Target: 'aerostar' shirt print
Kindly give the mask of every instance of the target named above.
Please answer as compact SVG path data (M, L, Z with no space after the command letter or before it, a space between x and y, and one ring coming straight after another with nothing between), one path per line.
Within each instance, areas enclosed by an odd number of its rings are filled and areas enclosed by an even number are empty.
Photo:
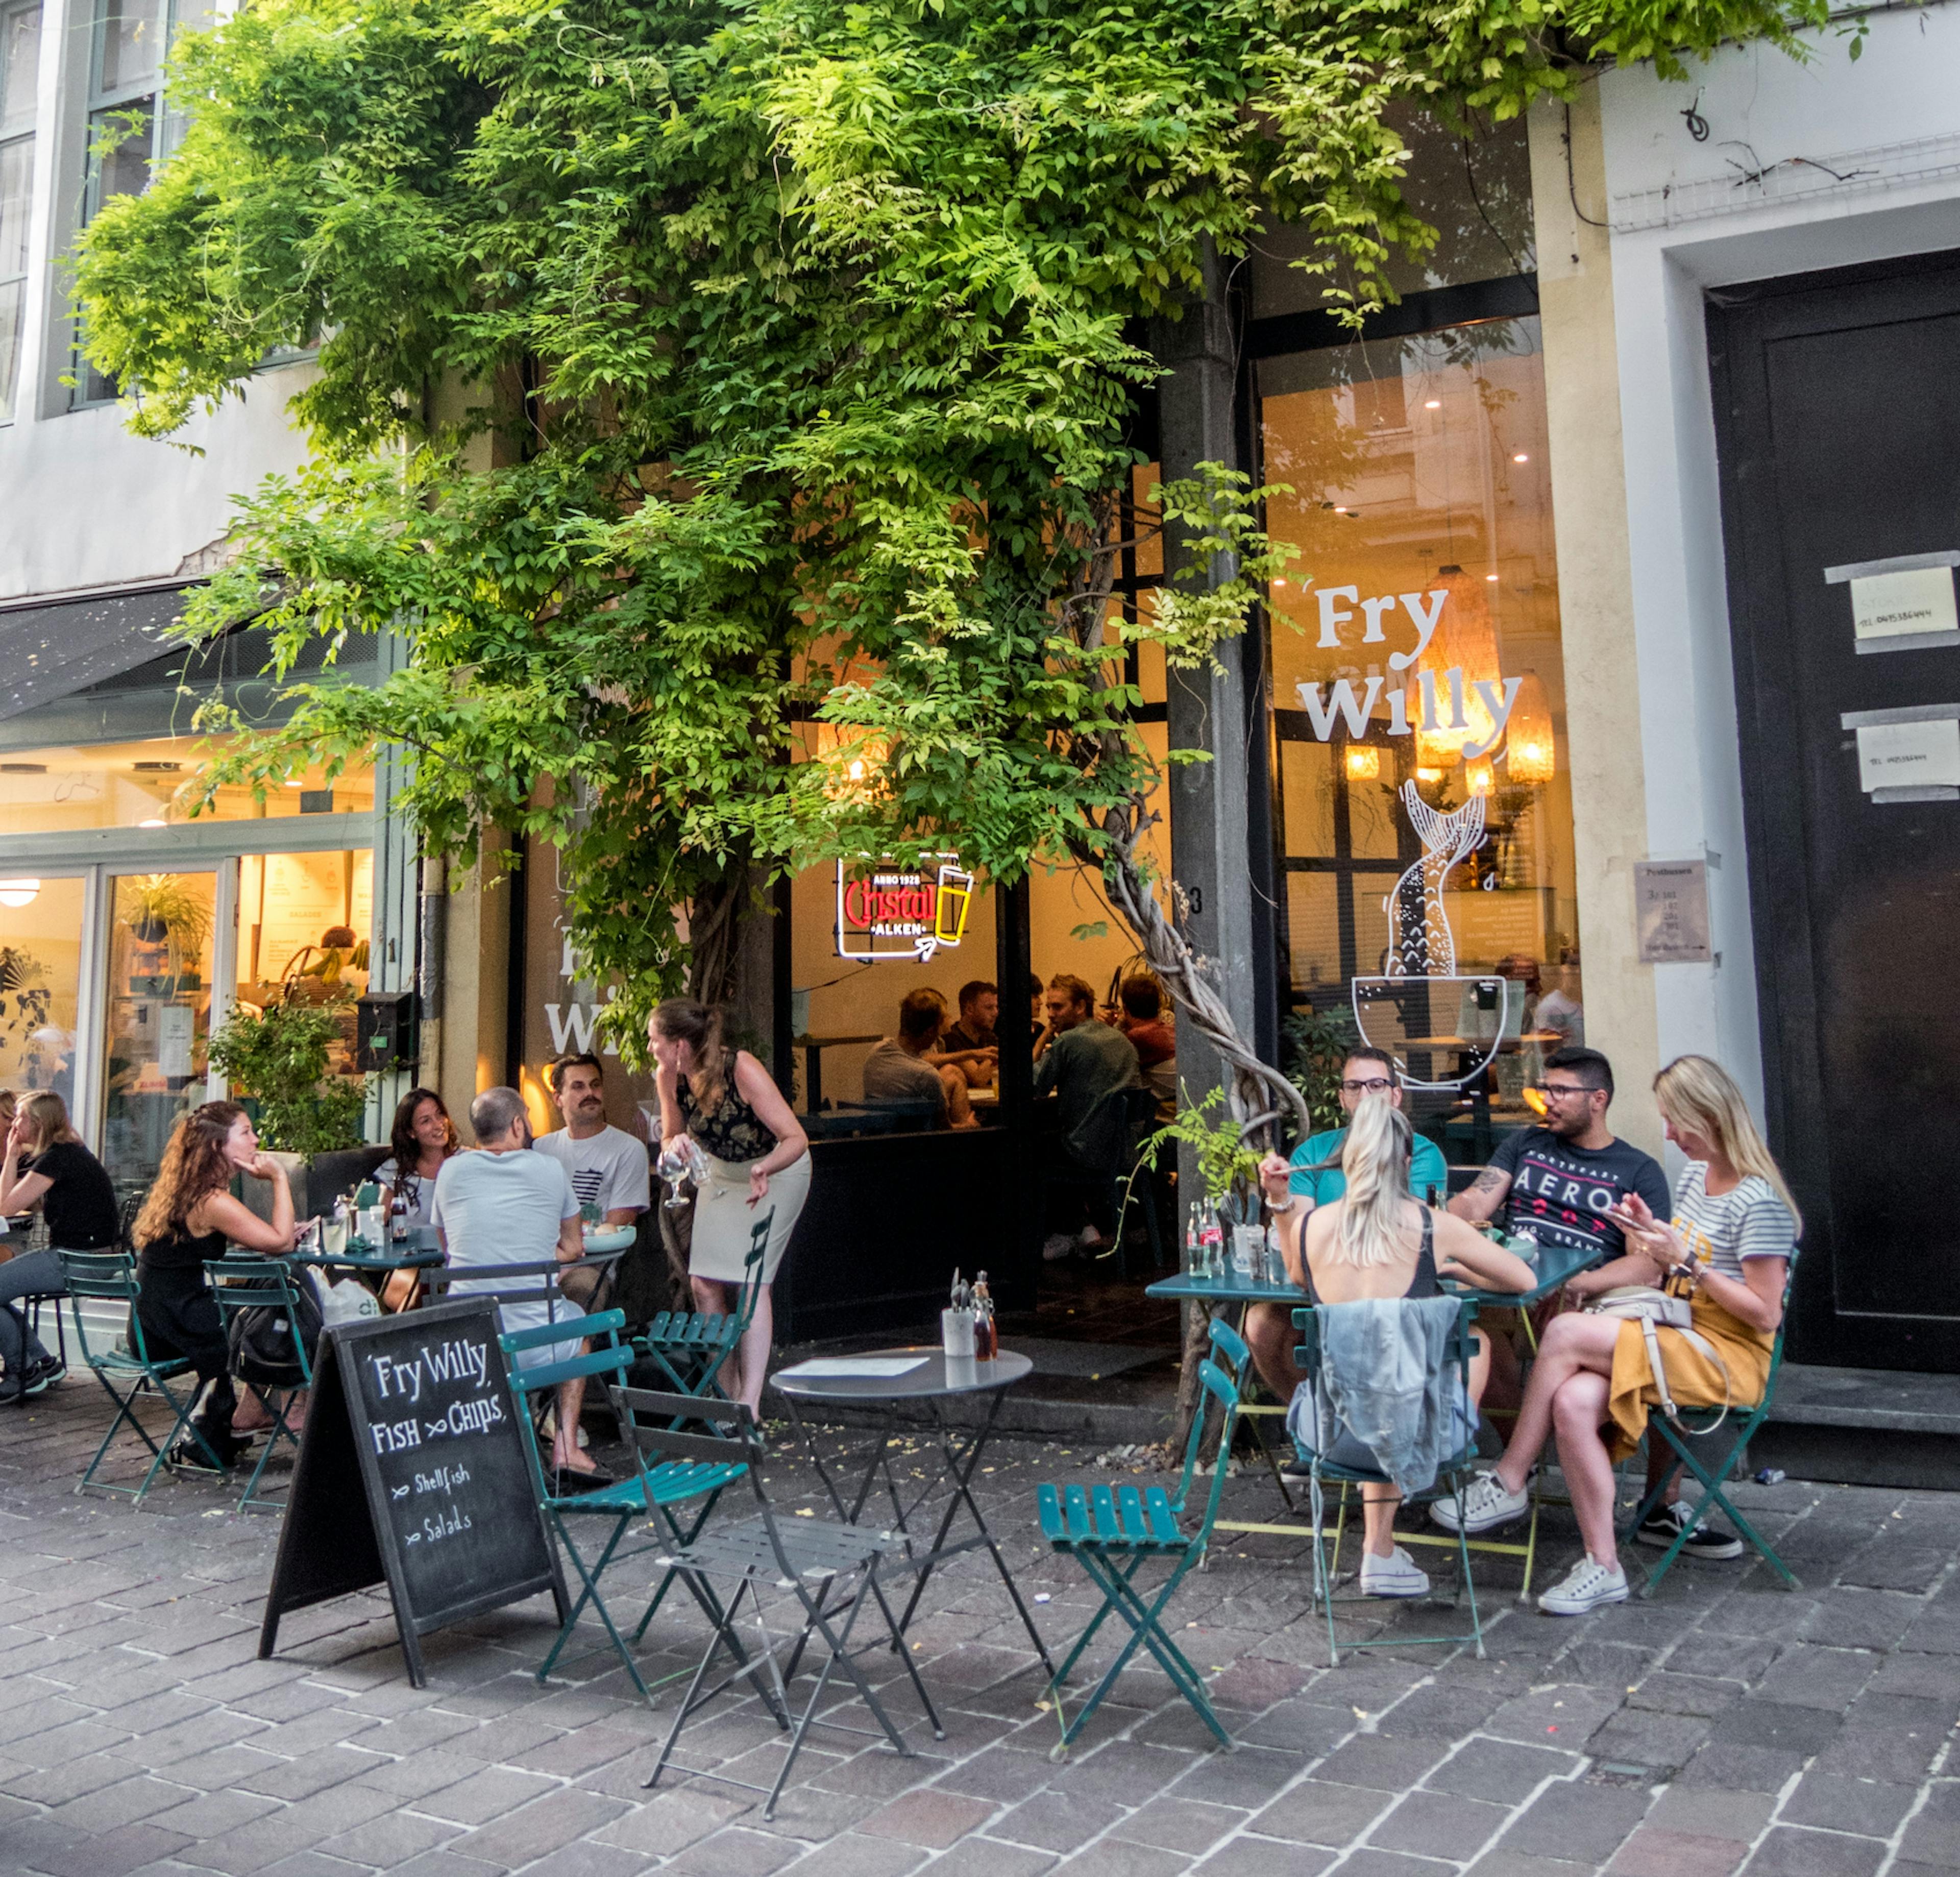
M1663 1170L1651 1156L1621 1140L1595 1152L1578 1149L1545 1128L1530 1128L1507 1134L1491 1156L1491 1168L1513 1176L1508 1198L1511 1230L1532 1230L1543 1246L1595 1250L1608 1261L1624 1254L1624 1236L1605 1215L1627 1193L1638 1193L1659 1219L1669 1216L1672 1202Z

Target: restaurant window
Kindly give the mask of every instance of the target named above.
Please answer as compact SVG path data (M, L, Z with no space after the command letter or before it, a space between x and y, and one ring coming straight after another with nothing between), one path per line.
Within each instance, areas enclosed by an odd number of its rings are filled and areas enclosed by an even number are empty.
M196 736L11 750L0 762L0 835L131 828L161 831L192 822L183 790L221 743ZM199 816L196 824L372 811L375 786L371 765L352 763L330 779L318 764L267 787L261 802L246 785L224 787Z
M110 199L146 189L154 168L180 142L186 119L170 108L162 87L164 52L180 31L208 27L215 18L215 0L97 0L91 49L87 103L88 170L81 218L85 226ZM77 349L72 404L77 408L114 400L119 394L116 382L97 370Z
M1268 501L1270 530L1301 551L1287 578L1275 583L1271 654L1278 736L1275 831L1281 891L1282 980L1291 1009L1388 1048L1405 1069L1417 1120L1460 1163L1485 1160L1497 1131L1530 1119L1532 1084L1550 1050L1583 1039L1570 787L1538 321L1523 317L1262 361L1256 367L1264 479L1293 488Z
M18 1093L50 1090L72 1104L74 1099L77 1022L86 886L83 877L26 876L14 867L0 866L0 1086Z
M1434 246L1418 257L1392 253L1386 268L1389 284L1402 294L1530 273L1536 266L1528 135L1522 117L1462 135L1424 112L1402 109L1387 115L1409 148L1408 166L1401 191L1408 205L1438 234ZM1274 222L1255 240L1250 258L1251 312L1255 318L1322 310L1326 278L1289 264L1315 250L1315 237L1301 225Z
M17 0L15 4L0 5L0 423L11 422L25 314L42 12L40 0Z

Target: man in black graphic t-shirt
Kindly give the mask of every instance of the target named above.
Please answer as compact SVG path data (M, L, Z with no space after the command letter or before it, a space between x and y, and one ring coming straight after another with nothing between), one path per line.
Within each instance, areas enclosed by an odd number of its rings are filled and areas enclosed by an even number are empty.
M1602 1054L1589 1049L1567 1048L1548 1058L1541 1090L1548 1105L1547 1125L1507 1135L1478 1181L1450 1202L1450 1211L1475 1223L1489 1219L1508 1198L1510 1229L1530 1230L1545 1248L1596 1249L1602 1262L1624 1255L1624 1238L1607 1214L1629 1193L1638 1193L1658 1217L1671 1214L1672 1201L1662 1169L1650 1156L1612 1135L1605 1118L1614 1093L1611 1066Z

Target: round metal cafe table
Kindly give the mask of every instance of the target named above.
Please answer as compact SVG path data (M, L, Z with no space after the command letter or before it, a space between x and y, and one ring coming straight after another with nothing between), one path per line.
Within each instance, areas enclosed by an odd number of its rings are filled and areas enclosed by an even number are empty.
M897 1625L902 1634L912 1620L930 1577L940 1560L983 1545L988 1551L1034 1647L1052 1678L1055 1666L969 1486L1007 1391L1032 1373L1032 1361L1025 1354L1004 1350L991 1362L947 1357L937 1344L871 1350L792 1366L770 1377L770 1384L787 1402L792 1423L841 1519L857 1524L881 1478L892 1506L892 1529L905 1535L907 1556L916 1574L913 1591ZM835 1471L827 1463L801 1409L822 1405L883 1408L870 1433L851 1442ZM907 1496L891 1465L892 1443L908 1433L936 1441L940 1460L937 1470ZM893 1362L911 1359L915 1366L896 1375L800 1374L799 1369L855 1362ZM950 1417L948 1405L962 1397L985 1394L990 1398L978 1425L963 1427ZM943 1505L929 1544L915 1548L911 1522L931 1515L931 1502L943 1496ZM952 1524L963 1506L975 1526L972 1535L951 1540Z

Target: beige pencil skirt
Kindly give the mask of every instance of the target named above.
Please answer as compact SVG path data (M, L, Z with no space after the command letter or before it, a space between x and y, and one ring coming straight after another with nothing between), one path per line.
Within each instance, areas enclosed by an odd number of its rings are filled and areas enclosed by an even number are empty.
M790 1166L770 1176L768 1195L756 1205L749 1204L750 1163L730 1163L705 1155L709 1176L696 1191L689 1263L690 1276L726 1284L742 1284L758 1226L768 1221L768 1240L759 1274L762 1282L772 1280L807 1197L811 1182L811 1156L807 1153Z

